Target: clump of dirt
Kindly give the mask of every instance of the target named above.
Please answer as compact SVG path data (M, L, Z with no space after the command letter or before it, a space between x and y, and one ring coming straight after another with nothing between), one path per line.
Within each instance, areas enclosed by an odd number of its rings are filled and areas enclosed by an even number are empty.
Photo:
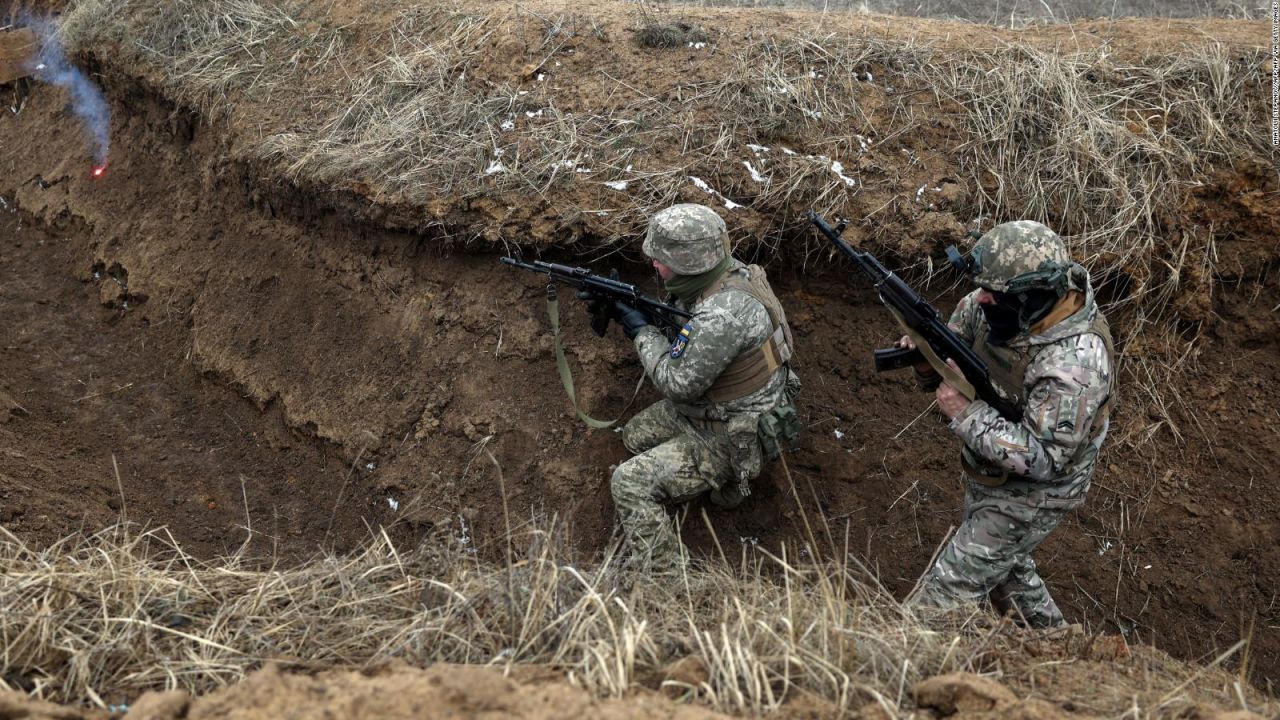
M207 557L250 543L256 553L297 560L318 546L347 550L380 527L407 544L447 530L451 542L479 555L497 552L505 526L502 492L515 520L552 515L568 523L584 554L604 549L614 529L606 478L626 454L614 435L578 425L556 380L540 283L501 267L489 251L510 244L601 269L613 264L650 288L630 235L642 215L602 184L486 185L426 196L373 175L292 175L256 141L295 123L315 128L320 122L270 88L237 89L223 99L173 83L154 67L138 63L133 45L104 43L85 56L112 99L114 156L107 175L92 179L77 122L58 90L10 85L15 111L0 114L0 163L3 283L0 312L13 323L0 348L0 524L35 544L126 518L167 528L186 546ZM1115 424L1089 503L1048 541L1037 560L1069 618L1202 660L1248 636L1251 678L1264 688L1280 677L1276 592L1264 579L1280 573L1280 523L1271 510L1280 497L1267 472L1280 462L1274 427L1280 419L1280 271L1274 172L1255 158L1218 164L1181 204L1156 213L1170 232L1156 253L1179 279L1164 333L1143 325L1122 287L1139 273L1103 277L1116 300L1126 368ZM752 198L756 153L724 160L704 179L716 197L678 172L639 196L645 208L676 200L712 202L728 213L742 254L766 257L797 336L806 436L787 460L794 483L776 466L737 513L695 503L684 518L684 538L699 554L803 539L803 511L903 595L957 518L956 444L906 375L875 376L867 353L897 334L864 282L849 279L807 236L797 208L835 203L859 219L849 237L918 267L939 244L962 235L979 201L1013 179L980 176L953 153L963 136L943 118L923 119L936 102L909 105L919 133L892 136L899 95L924 95L893 67L869 66L858 106L880 130L873 153L845 132L829 146L788 101L756 108L786 120L771 126L769 158L847 148L858 164L779 159L813 190L775 198L779 213L727 205ZM469 76L538 96L552 77L559 111L582 111L603 99L619 117L631 114L652 167L670 171L689 148L715 147L719 136L652 132L657 115L631 112L653 99L674 112L694 90L732 74L720 60L764 19L780 30L830 21L796 13L688 10L688 20L718 32L716 48L648 54L626 37L635 20L626 8L601 6L597 24L545 48L517 32L543 20L525 16L504 26ZM1203 29L1235 53L1265 42L1260 24L1134 22L1031 30L1016 37L1043 49L1083 42L1171 52ZM596 340L578 313L566 312L567 348L584 408L599 416L624 407L641 370L620 337ZM394 14L389 6L339 2L308 31L372 59ZM844 31L910 36L951 48L1013 37L984 28L872 18ZM924 288L947 308L959 295L938 275ZM518 126L541 108L516 104ZM324 65L309 92L339 71ZM622 182L621 165L600 181ZM866 189L854 195L840 174Z

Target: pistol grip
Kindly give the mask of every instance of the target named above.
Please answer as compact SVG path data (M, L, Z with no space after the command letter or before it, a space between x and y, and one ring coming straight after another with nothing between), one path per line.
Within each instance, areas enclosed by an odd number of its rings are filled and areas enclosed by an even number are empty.
M591 316L590 325L591 329L596 336L603 337L606 333L610 320L609 308L607 303L601 302L598 308Z

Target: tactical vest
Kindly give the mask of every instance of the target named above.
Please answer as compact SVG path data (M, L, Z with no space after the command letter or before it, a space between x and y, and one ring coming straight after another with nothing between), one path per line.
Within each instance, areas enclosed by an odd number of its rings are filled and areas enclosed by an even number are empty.
M1020 411L1024 411L1026 402L1024 379L1029 366L1044 346L1017 348L994 345L988 342L990 327L984 323L971 348L986 363L992 384L998 393ZM997 487L1010 479L1017 479L1000 466L989 462L973 453L966 444L962 452L962 464L967 475L980 484ZM1072 469L1102 432L1111 411L1111 398L1109 394L1100 406L1091 423L1088 438L1077 449L1067 469ZM1108 322L1099 310L1089 327L1078 334L1092 333L1102 338L1109 358L1114 358L1114 348Z
M708 389L704 395L714 403L730 402L747 396L765 387L779 368L788 363L793 354L792 334L781 305L768 283L765 271L759 265L746 266L748 277L744 278L738 271L731 271L705 291L700 301L726 289L737 289L753 297L765 307L774 330L762 345L741 354L730 363Z

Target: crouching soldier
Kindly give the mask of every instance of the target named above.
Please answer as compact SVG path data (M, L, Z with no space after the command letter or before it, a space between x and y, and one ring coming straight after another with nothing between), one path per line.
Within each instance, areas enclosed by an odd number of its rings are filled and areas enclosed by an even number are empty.
M686 555L664 505L688 501L707 491L715 503L733 508L750 492L750 481L798 435L798 420L791 400L800 383L789 368L794 346L785 314L761 267L744 265L729 254L726 224L712 209L696 204L679 204L657 213L650 221L643 247L677 306L693 314L673 340L663 335L640 310L618 304L614 317L635 345L646 374L664 399L635 415L622 430L623 443L635 456L620 464L612 475L611 490L632 562L660 571L679 569Z
M962 299L949 322L987 364L997 392L1022 412L1021 422L1011 422L982 400L971 401L945 381L935 389L939 408L950 420L950 428L963 442L961 458L966 489L962 524L924 577L914 601L927 606L948 607L989 597L998 611L1016 611L1029 627L1065 626L1064 618L1038 573L1031 554L1071 509L1083 504L1100 448L1107 434L1113 379L1113 347L1106 319L1098 309L1086 270L1072 261L1059 235L1038 222L1019 221L1001 224L982 236L972 251L968 267L978 289Z

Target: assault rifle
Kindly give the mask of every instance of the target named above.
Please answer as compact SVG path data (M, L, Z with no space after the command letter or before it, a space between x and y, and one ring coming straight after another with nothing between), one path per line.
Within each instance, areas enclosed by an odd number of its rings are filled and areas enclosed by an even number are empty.
M642 294L634 285L620 282L615 269L610 277L594 274L587 268L569 266L535 260L531 264L509 257L501 257L501 263L519 268L548 275L553 282L548 285L547 291L549 300L554 300L556 283L568 284L598 300L591 321L591 329L598 336L604 336L610 320L610 310L615 302L622 302L640 310L665 333L678 332L693 314Z
M842 221L833 228L819 215L812 210L807 213L809 221L866 275L870 277L881 301L892 313L916 345L915 349L893 347L874 350L876 372L881 372L908 367L926 361L950 384L971 399L983 399L1009 421L1021 421L1021 412L997 393L992 384L987 365L941 317L938 311L900 278L886 268L870 253L855 250L840 237L848 222ZM946 363L946 359L953 359L960 369L960 376Z

